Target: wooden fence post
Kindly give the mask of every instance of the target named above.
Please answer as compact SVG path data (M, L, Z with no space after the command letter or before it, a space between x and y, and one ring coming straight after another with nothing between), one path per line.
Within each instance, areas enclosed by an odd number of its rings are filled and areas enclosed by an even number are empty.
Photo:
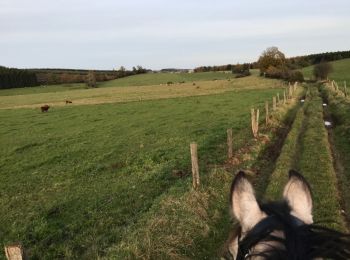
M277 110L276 109L276 97L273 97L273 111Z
M344 81L344 92L345 98L347 95L347 90L346 81Z
M228 129L227 130L227 139L228 155L228 159L231 159L233 156L233 139L232 128Z
M252 108L251 111L251 120L252 130L254 138L257 138L258 137L259 121L259 109L256 110L256 114L254 108Z
M277 93L277 107L280 103L280 100L279 93Z
M284 90L283 95L283 104L286 104L286 90Z
M194 142L190 144L191 159L192 165L192 174L193 180L192 184L194 189L196 189L198 188L200 183L199 176L199 171L198 158L197 147L197 143L194 143Z
M251 126L253 135L255 138L255 112L253 107L251 110Z
M14 245L9 245L5 246L5 254L7 259L10 260L22 260L24 259L24 255L22 246L19 244L12 244Z
M269 104L268 101L265 101L265 119L266 127L269 123L269 106L268 108Z

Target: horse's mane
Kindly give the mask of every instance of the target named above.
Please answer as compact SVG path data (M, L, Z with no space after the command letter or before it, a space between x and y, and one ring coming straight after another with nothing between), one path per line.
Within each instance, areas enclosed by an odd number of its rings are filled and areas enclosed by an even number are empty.
M261 256L267 259L287 259L292 260L303 259L303 260L319 258L332 259L337 259L341 260L350 259L350 235L346 234L318 225L306 225L296 218L290 215L290 209L286 202L274 202L270 203L260 204L261 209L269 216L257 224L253 229L248 232L239 244L239 251L236 259L249 259L250 257ZM255 254L249 252L249 250L259 243L265 242L269 241L269 249L263 253ZM281 230L284 234L284 238L278 237L270 233L275 230ZM271 246L271 241L276 242L279 246Z

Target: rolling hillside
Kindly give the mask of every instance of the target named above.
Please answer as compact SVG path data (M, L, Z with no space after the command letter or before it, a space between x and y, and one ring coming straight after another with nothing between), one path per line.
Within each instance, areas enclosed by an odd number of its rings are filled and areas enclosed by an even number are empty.
M333 71L330 75L330 78L336 81L342 81L347 80L345 81L350 81L350 72L349 74L350 68L350 59L342 59L344 60L340 60L331 62L331 63L333 66ZM313 76L313 67L315 66L308 66L310 67L306 67L301 71L304 73L304 77L307 78L312 78Z

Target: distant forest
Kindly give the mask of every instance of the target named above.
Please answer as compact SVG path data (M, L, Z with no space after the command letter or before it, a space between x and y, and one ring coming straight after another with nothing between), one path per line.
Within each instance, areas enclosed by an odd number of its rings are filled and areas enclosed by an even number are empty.
M41 85L63 84L78 83L85 83L89 70L61 69L20 69L1 67L0 65L0 89L5 89L23 87L31 87ZM140 66L136 66L131 70L126 70L123 66L118 70L100 70L94 71L95 78L98 82L110 80L138 74L146 73L148 71Z
M37 78L35 73L27 70L16 69L12 68L8 68L0 66L0 89L10 88L27 87L31 87L39 85Z
M320 63L322 61L333 61L348 58L350 58L350 51L339 51L337 52L331 52L301 56L288 58L286 59L287 67L291 69L301 69L301 68ZM231 71L235 72L239 66L239 69L242 65L251 69L258 69L259 67L258 62L252 62L254 63L235 64L231 64L216 66L204 66L198 67L193 70L196 72L223 71Z

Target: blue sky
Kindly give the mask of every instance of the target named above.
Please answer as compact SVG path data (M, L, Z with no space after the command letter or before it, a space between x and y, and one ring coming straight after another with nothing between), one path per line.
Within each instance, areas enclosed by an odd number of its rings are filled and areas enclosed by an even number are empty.
M255 61L266 47L276 46L288 56L294 56L313 53L350 49L350 0L344 0L295 0L291 1L271 0L179 0L175 1L163 0L137 0L133 1L105 0L90 1L86 0L0 0L0 65L11 67L30 68L38 67L57 68L112 69L122 65L128 68L138 65L153 69L173 67L182 68L191 68L201 65L215 65Z

